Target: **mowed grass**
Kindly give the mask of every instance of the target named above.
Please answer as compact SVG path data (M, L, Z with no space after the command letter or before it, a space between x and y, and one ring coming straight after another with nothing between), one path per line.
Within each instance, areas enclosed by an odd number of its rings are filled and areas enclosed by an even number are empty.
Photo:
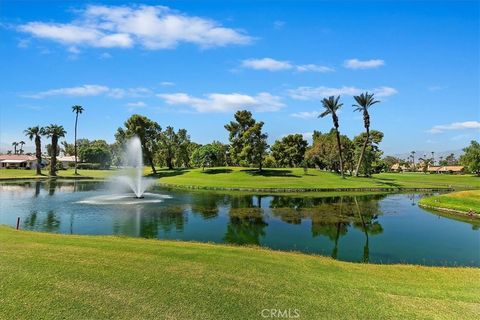
M151 240L131 238L63 235L18 231L0 225L0 318L5 319L249 319L262 319L262 309L297 309L302 319L477 319L480 312L480 268L452 268L405 265L382 265L347 263L323 257L253 248L183 242Z
M451 210L468 213L469 212L473 212L480 216L480 190L471 190L469 191L462 191L450 193L432 197L424 198L420 200L420 205L437 209L444 210Z
M255 169L232 167L223 167L221 168L200 169L160 171L160 183L167 185L190 187L240 189L319 189L413 189L417 188L436 189L446 188L463 189L480 189L480 178L472 175L441 175L417 173L384 173L375 175L371 178L347 176L344 180L338 174L311 169L305 174L303 168L281 169L265 169L261 174Z
M97 179L103 179L107 178L113 174L116 170L78 170L79 175L75 175L74 169L69 169L65 170L61 170L57 171L57 176L60 178ZM0 180L21 179L45 179L49 177L49 173L48 170L42 170L42 175L36 175L36 170L14 169L0 169Z

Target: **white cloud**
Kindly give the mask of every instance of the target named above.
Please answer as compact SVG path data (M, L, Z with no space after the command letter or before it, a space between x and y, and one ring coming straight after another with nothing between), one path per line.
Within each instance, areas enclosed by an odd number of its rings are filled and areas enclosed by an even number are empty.
M272 112L281 109L284 105L281 101L280 97L271 95L270 93L262 92L254 96L237 93L224 94L218 93L212 93L204 95L202 98L191 96L185 93L159 94L157 96L163 99L168 105L186 105L191 107L197 111L202 113L211 112L233 112L242 109L246 109L261 112Z
M39 99L54 96L76 96L80 97L85 96L94 96L105 95L113 98L134 97L142 96L147 95L151 93L149 89L140 87L136 88L110 88L106 86L100 85L95 85L87 84L81 86L61 88L53 89L32 94L24 95L22 96L29 98L34 98Z
M378 97L385 97L393 95L399 92L395 89L390 87L380 87L368 90L350 86L345 86L336 88L334 87L327 87L323 86L315 87L302 86L288 91L289 96L295 99L302 100L316 100L324 98L324 97L340 95L358 95L366 91L374 93Z
M106 52L105 52L100 55L100 59L108 59L112 58L112 55L110 53Z
M330 72L335 70L329 67L313 64L297 65L293 64L289 61L285 61L277 60L267 57L268 58L254 59L247 59L242 61L242 67L257 70L280 71L294 69L299 72Z
M68 23L56 23L35 21L18 26L19 31L28 33L36 37L51 40L69 46L75 45L81 46L110 48L114 47L127 48L140 45L148 49L160 49L173 48L182 43L192 43L204 48L230 45L235 44L249 44L253 39L242 32L234 29L224 27L215 21L199 17L187 15L163 6L113 6L91 5L79 12L79 17Z
M144 102L140 101L136 102L132 102L125 104L129 107L139 108L142 107L146 107L146 104Z
M164 86L174 86L175 84L174 82L164 81L159 83L161 84L159 85Z
M317 118L320 113L319 111L315 111L307 112L309 111L306 111L302 112L298 112L290 114L290 116L303 119L308 119Z
M295 66L297 71L302 72L322 72L320 73L330 72L334 71L334 69L326 66L324 66L313 64L307 64L305 65L297 65Z
M385 64L384 60L378 59L364 60L352 59L348 59L350 60L345 60L344 65L345 68L354 69L366 69L377 68L384 65Z
M428 132L433 133L441 133L445 131L451 130L455 130L476 129L480 129L480 122L478 121L467 121L463 122L455 122L450 124L442 125L437 125L428 130Z
M281 61L270 58L264 58L262 59L250 59L244 60L242 61L242 65L243 67L252 69L257 70L261 70L276 71L292 69L294 67L293 66L290 62L286 61Z

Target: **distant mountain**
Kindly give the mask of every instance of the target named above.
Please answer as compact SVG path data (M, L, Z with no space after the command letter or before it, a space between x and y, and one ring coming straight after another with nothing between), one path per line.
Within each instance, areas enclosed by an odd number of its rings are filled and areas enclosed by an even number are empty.
M461 149L457 149L459 150L451 150L447 151L437 152L434 153L435 161L438 161L440 156L444 158L453 153L457 159L463 154L463 150ZM415 153L415 158L417 159L426 155L427 157L431 157L431 151L429 151L415 150L416 154ZM401 159L408 159L410 156L410 152L408 153L392 154L388 154L388 155Z

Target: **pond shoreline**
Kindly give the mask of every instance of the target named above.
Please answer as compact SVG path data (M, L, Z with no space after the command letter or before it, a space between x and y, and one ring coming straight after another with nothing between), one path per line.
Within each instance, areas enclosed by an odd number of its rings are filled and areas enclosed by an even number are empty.
M475 214L471 215L467 212L459 210L441 207L436 206L424 205L426 204L418 203L419 207L426 209L448 213L454 216L457 216L464 217L476 220L480 220L480 214L479 214L473 213Z
M283 193L324 192L361 192L365 191L370 192L403 192L407 191L422 192L451 191L456 190L448 187L422 188L387 188L389 187L381 188L354 188L356 187L350 188L257 188L235 187L219 187L209 186L187 185L183 185L163 183L158 183L158 186L168 188L182 190L200 190L223 191L259 192Z

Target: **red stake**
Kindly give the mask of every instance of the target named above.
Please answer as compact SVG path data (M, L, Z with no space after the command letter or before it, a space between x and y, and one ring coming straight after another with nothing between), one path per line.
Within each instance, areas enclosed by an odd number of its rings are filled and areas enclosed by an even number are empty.
M16 230L19 230L20 221L20 217L17 218Z

